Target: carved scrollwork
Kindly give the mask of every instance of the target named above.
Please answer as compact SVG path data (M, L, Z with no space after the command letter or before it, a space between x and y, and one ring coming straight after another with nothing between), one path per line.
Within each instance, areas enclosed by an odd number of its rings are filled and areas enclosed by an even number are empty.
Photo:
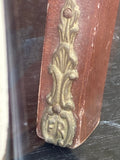
M71 145L73 141L73 138L75 134L76 122L72 111L75 109L75 106L71 92L72 82L77 78L78 78L77 66L78 60L76 54L74 50L74 41L77 33L79 29L78 22L79 17L80 13L78 5L76 4L76 0L66 0L66 1L61 11L61 22L59 25L59 30L60 42L58 47L55 51L53 55L52 61L49 68L49 72L52 76L53 80L53 86L52 91L48 94L46 98L48 104L43 115L42 120L42 134L45 140L50 143L64 147L67 147Z

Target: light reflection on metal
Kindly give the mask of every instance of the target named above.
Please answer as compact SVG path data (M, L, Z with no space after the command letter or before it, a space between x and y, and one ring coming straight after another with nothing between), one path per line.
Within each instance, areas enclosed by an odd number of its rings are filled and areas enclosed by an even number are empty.
M76 125L76 121L75 119L72 111L74 110L75 106L73 100L73 98L71 92L72 83L77 77L78 79L77 65L78 61L74 48L74 41L78 32L79 28L78 21L80 13L80 11L78 5L76 4L76 0L66 0L66 1L61 11L61 22L59 25L59 32L60 42L58 47L54 53L53 56L52 61L49 68L49 72L52 76L53 80L53 86L52 90L47 96L47 102L48 104L43 115L42 120L42 125L41 123L42 134L45 140L46 141L50 143L64 147L68 147L72 144L75 133Z

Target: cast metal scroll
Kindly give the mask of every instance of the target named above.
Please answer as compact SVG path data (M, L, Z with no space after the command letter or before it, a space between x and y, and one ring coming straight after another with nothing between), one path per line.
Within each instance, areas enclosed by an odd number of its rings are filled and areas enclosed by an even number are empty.
M76 37L76 35L79 29L78 22L79 17L80 13L78 5L76 4L76 0L66 0L64 5L61 11L61 21L59 25L59 34L60 40L58 48L55 51L52 58L52 61L49 68L49 72L52 76L53 80L53 86L52 90L47 96L47 104L48 104L43 115L41 127L42 127L42 134L45 140L46 141L50 143L64 147L68 147L72 144L75 133L76 126L76 122L72 111L75 109L75 105L73 101L73 97L71 93L72 81L79 77L78 76L77 65L78 61L74 48L74 41Z

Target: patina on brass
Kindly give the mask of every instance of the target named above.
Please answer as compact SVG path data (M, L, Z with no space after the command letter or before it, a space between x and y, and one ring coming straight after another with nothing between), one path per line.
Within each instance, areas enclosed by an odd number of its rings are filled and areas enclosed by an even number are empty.
M47 102L48 104L43 115L42 120L42 134L45 140L46 141L50 143L64 147L67 147L71 145L73 141L74 136L76 127L76 121L72 112L75 108L72 95L71 92L72 82L77 78L78 78L77 66L78 60L76 54L74 50L74 41L77 33L79 29L78 23L78 19L80 14L79 8L76 3L76 0L66 0L66 1L61 11L61 22L59 25L59 30L60 42L58 47L53 54L52 63L50 64L49 71L53 78L53 86L52 90L47 97Z

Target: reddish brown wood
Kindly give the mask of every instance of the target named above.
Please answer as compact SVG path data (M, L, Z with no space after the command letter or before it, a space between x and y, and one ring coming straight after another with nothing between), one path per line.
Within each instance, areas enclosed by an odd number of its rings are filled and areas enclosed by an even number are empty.
M79 28L80 26L79 32L75 41L75 50L78 55L79 63L78 62L79 79L73 82L72 93L76 107L75 112L77 124L77 128L73 143L71 147L74 148L78 146L83 143L96 127L100 120L101 107L105 81L108 64L111 45L116 17L119 0L93 0L91 1L87 0L81 1L83 0L77 0L77 4L79 5L80 11ZM45 37L43 55L42 59L41 72L40 82L38 103L37 126L37 132L38 136L42 138L40 126L41 122L41 118L44 110L46 106L46 96L50 91L52 87L52 76L48 72L48 67L51 61L54 50L59 44L58 25L60 21L60 11L65 1L66 0L49 0L48 5L48 12L47 17Z

